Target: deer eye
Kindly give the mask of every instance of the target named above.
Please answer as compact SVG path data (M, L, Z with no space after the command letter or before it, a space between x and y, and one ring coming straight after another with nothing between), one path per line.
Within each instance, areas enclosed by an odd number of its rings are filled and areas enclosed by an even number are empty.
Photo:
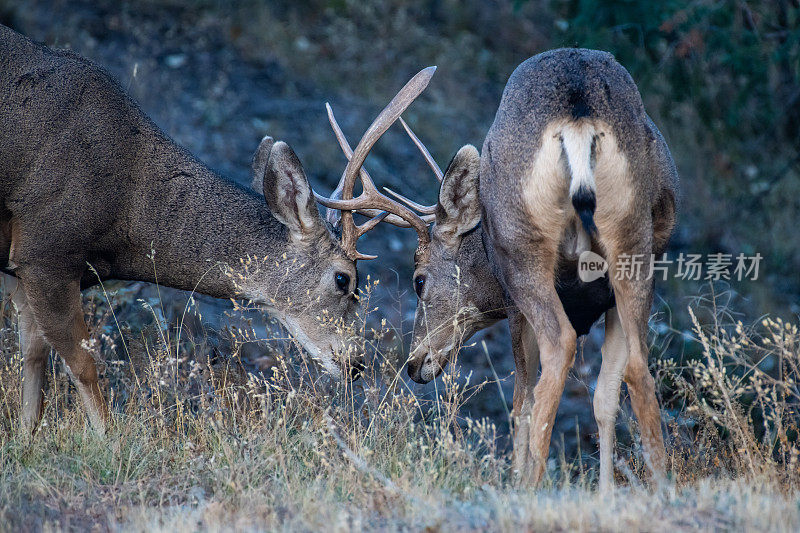
M425 285L426 279L424 275L419 275L414 278L413 285L414 283L414 289L419 299L421 299Z
M350 278L346 273L337 272L335 275L335 282L338 289L343 292L348 294L350 287Z

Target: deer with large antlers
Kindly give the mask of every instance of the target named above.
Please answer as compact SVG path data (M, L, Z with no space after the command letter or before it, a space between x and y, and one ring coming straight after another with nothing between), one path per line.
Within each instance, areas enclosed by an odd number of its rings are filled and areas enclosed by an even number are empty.
M81 304L81 289L107 279L147 281L222 298L250 299L276 317L324 368L336 377L358 370L361 362L357 339L345 336L358 311L356 260L370 257L357 252L356 239L384 218L406 225L420 225L412 210L376 192L362 166L372 146L428 84L435 67L426 68L410 80L378 116L357 145L331 198L318 198L330 208L327 222L318 211L315 197L298 158L287 144L264 138L254 158L253 169L263 195L216 174L163 133L104 70L72 52L50 49L0 25L0 270L7 275L13 299L19 311L24 362L21 425L32 432L41 416L47 357L51 347L64 359L94 427L103 432L108 416L93 358L84 345L88 335ZM351 209L374 215L367 223L355 226ZM365 194L353 200L353 187L357 174L362 176Z
M418 300L408 372L420 384L434 379L466 339L481 328L508 317L516 368L513 407L515 423L513 470L525 481L538 484L544 473L556 411L576 350L576 339L605 313L605 339L593 402L599 432L601 492L613 487L613 446L621 382L626 381L639 425L646 462L657 478L665 472L665 453L653 378L649 374L647 332L654 285L648 260L664 251L674 226L678 175L663 137L645 112L639 92L627 71L608 53L578 49L560 49L541 54L522 63L510 77L493 124L485 140L481 156L472 145L461 148L443 174L414 134L405 126L441 182L437 204L426 207L394 194L422 215L434 218L430 240L416 256L413 284ZM604 277L586 283L579 278L578 263L581 255L590 251L603 257L611 267ZM641 256L645 263L639 276L623 274L621 258Z

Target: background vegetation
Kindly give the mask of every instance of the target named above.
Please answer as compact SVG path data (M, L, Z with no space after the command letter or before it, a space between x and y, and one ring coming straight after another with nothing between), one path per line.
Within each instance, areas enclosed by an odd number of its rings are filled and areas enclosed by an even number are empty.
M72 48L109 69L163 129L223 174L246 183L251 154L264 133L291 143L316 187L324 191L334 185L345 162L325 121L323 103L329 100L352 143L401 84L424 65L440 66L430 88L405 116L443 165L463 143L482 144L510 72L528 56L560 45L608 49L630 71L653 118L668 140L683 180L679 226L669 252L762 254L760 281L712 286L676 279L658 285L660 297L653 321L653 358L669 430L675 484L647 493L630 416L621 417L618 477L628 495L609 504L585 492L595 480L596 441L590 399L598 366L600 326L588 337L571 376L555 429L548 491L536 494L508 489L506 440L513 365L504 324L488 330L463 352L455 374L424 389L404 382L402 332L409 330L414 303L410 285L413 234L384 227L367 236L363 249L380 255L379 261L358 266L370 279L372 314L366 327L380 330L369 379L343 391L319 378L259 314L232 312L229 304L196 296L186 316L187 294L136 284L108 284L110 302L99 292L87 294L87 310L105 367L104 382L120 416L112 438L102 442L86 431L61 367L54 363L45 430L30 444L15 432L20 370L14 313L4 307L0 383L0 523L141 528L212 527L272 528L369 527L515 528L520 525L587 529L703 527L797 527L796 403L797 315L800 311L800 242L795 231L800 201L800 6L796 0L657 2L564 0L499 2L318 0L295 2L141 0L137 2L35 0L26 2L0 0L0 21L48 45ZM376 180L427 202L435 199L434 179L399 127L379 143L367 163ZM239 333L253 327L261 341L253 342ZM122 330L107 319L112 305ZM268 369L286 359L277 377ZM766 313L776 321L759 324Z

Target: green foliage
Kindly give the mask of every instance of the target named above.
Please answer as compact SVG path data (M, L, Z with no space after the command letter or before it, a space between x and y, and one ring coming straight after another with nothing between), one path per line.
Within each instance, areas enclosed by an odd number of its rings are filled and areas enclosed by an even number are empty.
M763 135L765 127L775 133L775 144L798 139L798 110L794 108L800 88L800 32L796 26L800 10L786 2L692 2L634 2L626 1L604 2L577 1L563 3L559 10L569 22L562 41L574 42L587 47L611 50L631 72L643 91L657 88L658 77L663 76L670 86L669 98L662 102L661 114L668 114L669 108L677 103L689 102L717 141L747 142Z

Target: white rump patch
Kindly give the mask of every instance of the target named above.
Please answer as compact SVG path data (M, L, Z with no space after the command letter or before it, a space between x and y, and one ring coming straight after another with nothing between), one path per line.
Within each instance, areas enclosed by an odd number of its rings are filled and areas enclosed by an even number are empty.
M595 129L593 125L587 122L565 124L561 132L562 145L566 154L571 176L569 193L571 197L583 186L592 191L596 190L594 175L591 165L591 155L592 145L595 135Z

